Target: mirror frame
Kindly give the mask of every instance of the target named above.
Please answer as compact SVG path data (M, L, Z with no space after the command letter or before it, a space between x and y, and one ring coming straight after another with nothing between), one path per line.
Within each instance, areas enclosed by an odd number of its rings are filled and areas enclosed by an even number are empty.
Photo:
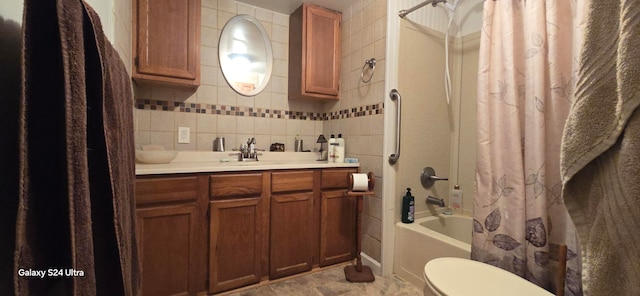
M228 85L238 94L249 97L258 95L259 93L263 91L268 84L271 78L273 66L273 51L270 39L266 31L259 21L250 15L241 14L233 17L227 21L220 34L218 45L218 59L220 68L224 78ZM266 77L251 91L244 91L238 88L231 82L229 77L230 73L229 74L230 69L225 69L223 65L223 54L227 55L230 54L221 50L223 42L228 43L232 38L233 30L240 22L248 22L254 25L258 30L262 36L262 42L264 43L266 58L265 64L266 63L264 76Z

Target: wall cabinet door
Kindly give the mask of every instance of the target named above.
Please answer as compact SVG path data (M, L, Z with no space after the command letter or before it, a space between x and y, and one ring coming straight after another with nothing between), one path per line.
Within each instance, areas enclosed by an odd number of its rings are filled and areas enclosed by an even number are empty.
M206 197L199 189L208 180L194 177L160 178L155 178L138 179L136 183L136 204L138 249L140 254L142 271L142 295L193 295L206 290Z
M209 292L214 293L228 290L250 284L258 283L261 278L261 259L263 247L264 224L262 198L253 198L213 201L210 204L210 283Z
M356 210L355 197L350 197L346 195L346 190L336 190L334 191L322 192L321 218L320 233L320 255L319 266L326 266L353 259L355 255L355 234Z
M270 232L271 243L270 250L270 278L274 279L311 270L313 263L313 215L313 192L272 195L271 199Z
M133 34L133 53L134 63L133 78L137 81L186 86L198 86L200 79L200 0L135 0L133 15L134 19Z
M341 36L340 31L341 14L309 3L305 3L290 16L289 61L289 98L294 99L305 98L338 99L340 75Z

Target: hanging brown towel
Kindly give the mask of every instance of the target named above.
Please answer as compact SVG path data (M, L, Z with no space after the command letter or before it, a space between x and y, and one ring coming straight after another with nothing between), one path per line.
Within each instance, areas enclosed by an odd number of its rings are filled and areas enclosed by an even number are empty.
M16 234L15 270L62 270L62 276L46 275L42 278L15 275L15 293L20 295L135 295L139 293L139 265L135 238L133 117L131 87L129 77L118 55L103 34L97 14L81 0L26 0L24 13L22 105L20 135L20 187Z

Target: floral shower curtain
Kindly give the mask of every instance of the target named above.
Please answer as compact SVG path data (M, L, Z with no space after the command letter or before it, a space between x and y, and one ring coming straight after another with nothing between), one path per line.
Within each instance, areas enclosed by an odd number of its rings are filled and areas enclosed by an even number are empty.
M571 103L575 78L575 67L578 54L574 50L580 38L582 10L576 0L527 1L523 0L485 1L480 53L477 109L478 123L478 141L472 253L472 259L488 263L514 273L550 291L555 291L555 276L558 270L558 248L560 244L568 245L566 287L567 295L582 295L575 229L561 201L561 183L559 165L560 147L563 128Z

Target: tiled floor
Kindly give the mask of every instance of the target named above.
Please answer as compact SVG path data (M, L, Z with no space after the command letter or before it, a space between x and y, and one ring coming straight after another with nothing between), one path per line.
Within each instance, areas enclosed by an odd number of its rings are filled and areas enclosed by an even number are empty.
M299 295L304 296L357 296L361 295L368 296L388 295L401 296L416 296L423 295L419 289L407 282L393 275L384 277L376 276L375 282L369 283L351 283L346 281L343 269L343 265L295 277L282 281L278 281L256 287L224 294L226 296L295 296Z

